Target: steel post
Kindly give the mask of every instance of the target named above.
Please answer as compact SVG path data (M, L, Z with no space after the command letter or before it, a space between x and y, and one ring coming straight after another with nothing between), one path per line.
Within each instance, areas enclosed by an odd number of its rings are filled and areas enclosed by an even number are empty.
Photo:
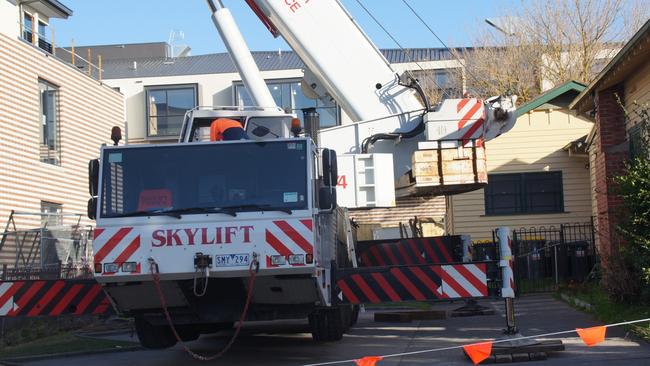
M304 122L305 133L311 137L314 142L316 146L319 146L318 135L318 131L320 124L320 118L318 113L315 108L307 108L303 110Z

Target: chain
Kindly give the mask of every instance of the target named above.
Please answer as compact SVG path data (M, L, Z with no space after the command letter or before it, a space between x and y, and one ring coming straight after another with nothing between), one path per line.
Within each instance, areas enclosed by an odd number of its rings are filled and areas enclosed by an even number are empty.
M259 269L259 263L257 259L257 254L253 253L253 259L249 267L248 290L245 305L234 333L224 348L213 356L203 356L192 351L180 337L174 325L170 314L161 288L159 266L153 258L149 258L150 270L163 312L171 330L178 343L180 343L185 351L195 359L203 361L208 361L213 360L222 356L227 352L234 343L242 328L247 315L252 296L256 276Z

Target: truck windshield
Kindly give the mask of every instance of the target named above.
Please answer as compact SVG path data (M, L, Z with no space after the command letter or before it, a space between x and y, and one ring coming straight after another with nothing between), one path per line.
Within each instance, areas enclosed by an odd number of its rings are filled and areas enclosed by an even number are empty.
M306 140L282 141L196 144L106 149L103 156L101 217L146 216L151 213L177 212L186 213L211 212L208 209L228 209L231 213L236 211L277 210L288 212L292 210L308 208L307 189L307 174L308 156Z

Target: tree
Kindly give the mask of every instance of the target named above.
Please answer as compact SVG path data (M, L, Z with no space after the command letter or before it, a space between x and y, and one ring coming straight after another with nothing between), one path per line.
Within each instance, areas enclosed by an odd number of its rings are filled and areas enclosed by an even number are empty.
M636 295L646 302L650 302L650 110L647 104L642 106L634 102L635 108L629 111L621 106L625 111L626 118L639 119L638 127L630 137L632 148L632 158L626 167L626 173L615 178L616 188L623 201L621 214L617 229L622 236L625 242L622 247L623 261L631 275L626 278L632 279L630 284L617 282L618 286L610 287L609 291L616 295L631 285Z
M622 46L627 39L647 20L650 12L642 0L633 1L615 0L550 0L525 2L511 17L500 18L500 29L480 29L473 42L474 47L453 51L456 57L463 60L464 68L463 76L467 91L481 97L502 94L508 92L518 94L520 103L528 101L544 91L569 80L589 83Z

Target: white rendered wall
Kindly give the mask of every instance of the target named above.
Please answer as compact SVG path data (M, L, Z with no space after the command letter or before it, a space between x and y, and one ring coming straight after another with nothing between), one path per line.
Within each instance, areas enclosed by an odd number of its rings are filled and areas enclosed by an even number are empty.
M0 0L0 33L4 34L10 37L15 38L19 36L20 27L19 22L20 22L19 7L16 5L15 0Z

